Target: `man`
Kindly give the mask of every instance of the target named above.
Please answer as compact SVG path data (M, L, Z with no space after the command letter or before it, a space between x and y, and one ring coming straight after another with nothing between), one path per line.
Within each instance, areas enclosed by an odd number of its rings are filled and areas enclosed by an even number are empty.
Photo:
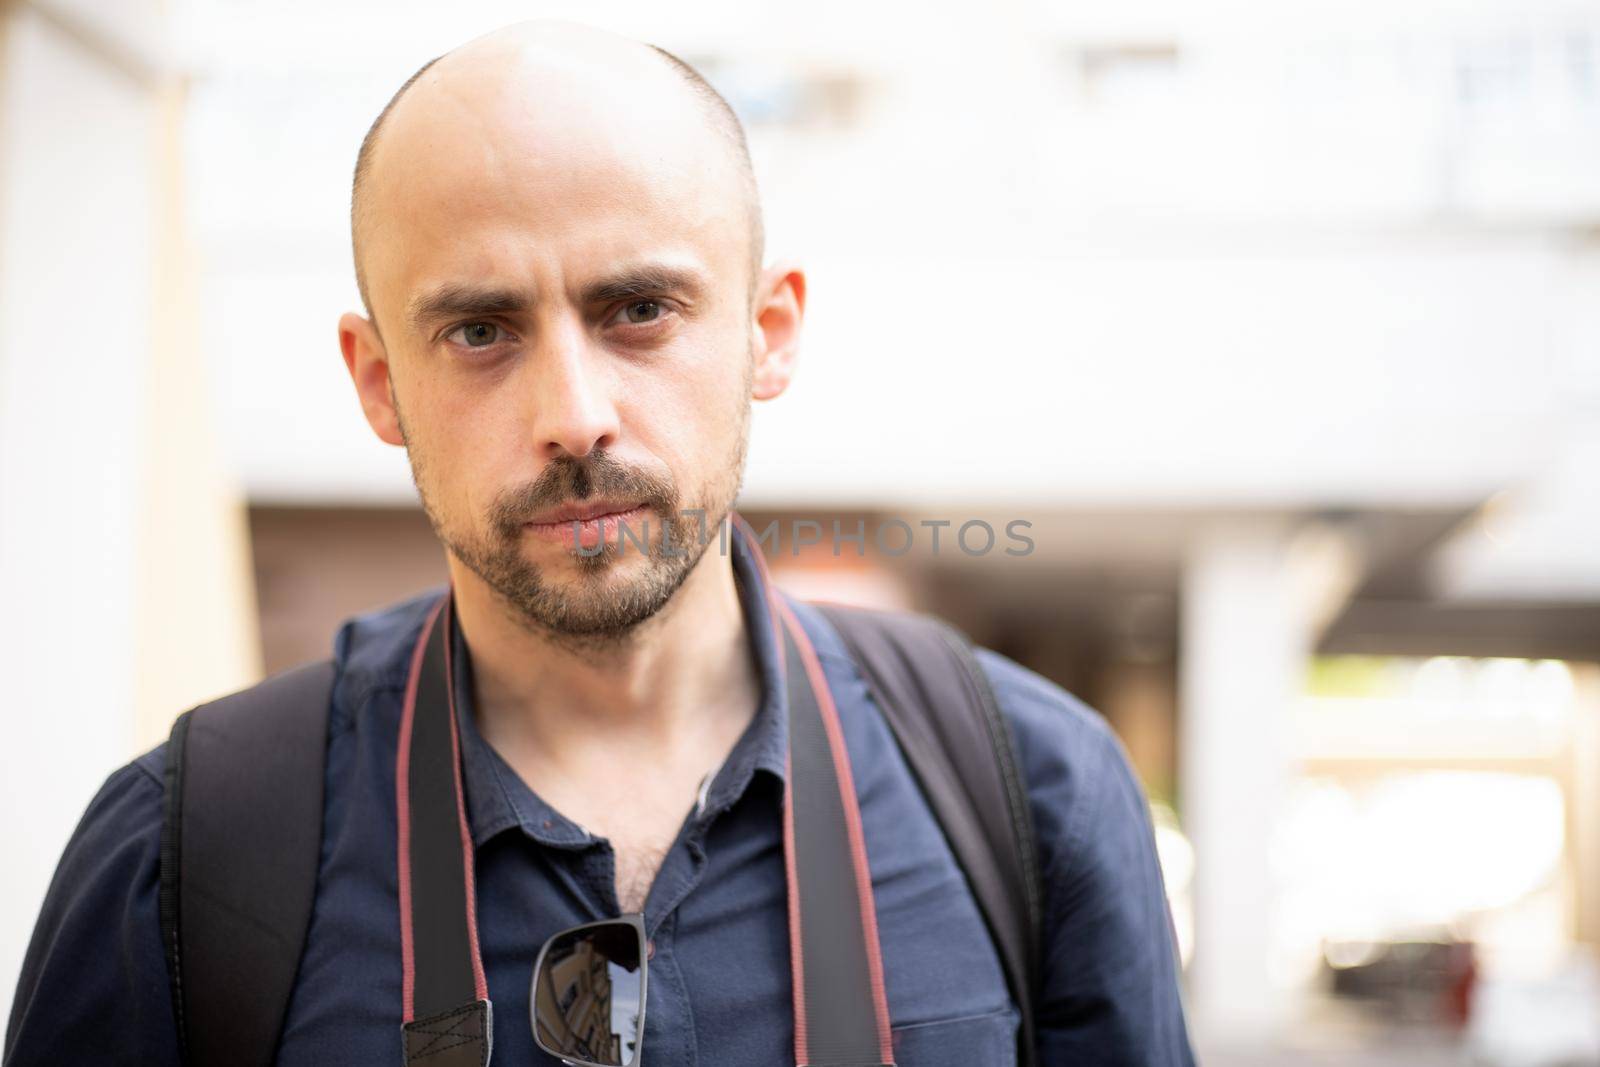
M670 55L606 34L562 24L525 24L479 38L422 69L381 114L360 151L352 213L357 272L367 313L341 319L339 342L368 423L383 442L406 447L422 503L446 549L456 622L461 777L497 1063L555 1063L534 1045L527 1011L531 970L540 945L558 929L641 911L650 942L647 1064L774 1064L795 1062L782 809L787 713L764 571L744 541L713 547L741 484L751 400L779 396L793 374L805 298L805 275L789 265L764 268L759 208L742 132L720 97ZM1090 710L1014 662L984 649L978 655L1019 744L1044 881L1044 969L1036 1000L1042 1064L1189 1065L1168 917L1143 797L1113 736ZM395 757L412 649L440 596L439 591L348 622L336 638L323 839L316 900L277 1056L280 1064L398 1062L402 974L396 877ZM903 1066L1013 1063L1017 1014L980 914L942 834L839 637L813 607L784 598L809 638L837 707L860 807L896 1062ZM62 860L25 963L7 1034L5 1064L177 1064L178 1052L158 916L158 850L166 745L113 774L89 808ZM653 524L686 552L601 545Z

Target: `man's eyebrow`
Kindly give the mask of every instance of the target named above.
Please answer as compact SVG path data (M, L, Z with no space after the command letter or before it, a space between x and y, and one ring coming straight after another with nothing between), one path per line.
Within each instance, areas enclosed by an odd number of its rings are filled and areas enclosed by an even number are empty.
M581 297L585 304L609 303L634 297L680 293L691 301L701 299L708 289L708 277L699 269L652 263L628 268L610 277L599 280L585 287Z
M530 295L514 289L488 288L458 284L444 284L412 300L406 317L414 329L421 330L431 323L447 319L500 316L525 312L531 305Z

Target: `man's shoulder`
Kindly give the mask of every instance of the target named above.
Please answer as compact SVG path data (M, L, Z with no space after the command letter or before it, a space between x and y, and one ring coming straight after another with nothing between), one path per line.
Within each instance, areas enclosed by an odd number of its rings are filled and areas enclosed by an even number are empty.
M109 773L87 805L73 834L74 842L87 839L128 844L140 842L153 847L163 816L168 742L163 741Z
M362 686L403 685L416 637L445 590L440 586L348 618L337 628L333 643L333 660L338 671L340 688Z
M427 614L443 591L440 587L345 619L335 634L333 656L341 686L403 685L410 650ZM165 739L114 771L106 778L85 813L84 820L159 823L162 815L161 798L165 785L169 743Z
M1137 837L1148 832L1145 794L1124 745L1105 718L1087 704L1043 676L990 649L978 647L975 654L990 681L997 702L1012 731L1041 835L1054 839L1067 851L1083 847L1088 839L1120 829Z
M1061 930L1076 908L1094 910L1126 898L1153 913L1164 905L1146 795L1123 745L1105 718L1063 687L996 650L972 644L973 655L992 692L999 712L1010 732L1031 817L1031 826L1046 894L1046 921L1049 930ZM842 638L816 605L802 605L795 610L814 638L820 656L849 655Z
M1037 672L992 649L974 645L975 656L986 677L1026 763L1065 762L1099 767L1126 759L1120 741L1104 717L1078 697Z
M153 862L159 846L159 834L164 812L164 777L168 744L164 741L112 771L104 780L84 810L68 844L67 854L103 855L113 850L131 859L135 854L142 854L142 860ZM110 867L97 869L103 873Z
M178 1063L159 917L161 842L165 795L163 783L167 747L164 742L111 772L87 806L61 854L40 909L18 977L6 1037L6 1063Z
M1007 656L981 645L972 645L973 653L1024 756L1034 753L1061 761L1097 763L1122 759L1120 743L1102 715L1067 690ZM820 656L852 659L847 646L820 609L829 605L787 598L810 636ZM923 612L868 609L885 615L936 617Z
M107 793L142 795L152 789L163 790L167 758L168 742L163 740L111 772L103 782L96 798Z
M167 758L168 742L164 740L133 760L113 774L113 779L122 774L127 774L137 778L141 777L147 782L159 787L164 787Z
M1129 803L1143 804L1143 792L1122 743L1103 716L1061 686L998 651L973 644L974 657L987 680L1000 713L1010 729L1035 818L1036 829L1047 852L1077 852L1107 810L1119 813L1116 819L1138 833L1144 815L1130 810ZM814 603L789 600L814 640L819 655L850 657L845 644Z

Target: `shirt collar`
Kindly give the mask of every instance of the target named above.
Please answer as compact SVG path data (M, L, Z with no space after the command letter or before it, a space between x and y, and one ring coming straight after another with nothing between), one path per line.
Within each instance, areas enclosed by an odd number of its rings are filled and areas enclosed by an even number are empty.
M755 545L731 530L732 522L723 525L728 535L709 546L707 551L728 554L761 689L760 703L751 722L714 776L698 818L709 819L734 804L746 791L757 771L770 774L781 782L786 776L788 718L777 639L768 594L770 588ZM469 826L475 848L507 829L519 827L533 839L553 847L584 848L599 840L550 806L529 787L482 736L475 722L470 654L458 626L454 635L455 690Z

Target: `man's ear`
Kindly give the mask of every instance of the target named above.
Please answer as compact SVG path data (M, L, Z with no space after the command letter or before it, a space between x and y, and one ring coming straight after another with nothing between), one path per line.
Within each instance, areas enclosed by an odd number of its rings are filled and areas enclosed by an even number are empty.
M806 294L806 282L804 272L792 264L778 264L763 271L758 282L753 315L753 346L755 362L752 380L752 398L762 400L774 398L786 389L795 372Z
M354 312L346 312L339 321L339 340L342 353L368 422L379 439L388 444L399 446L404 444L391 390L390 369L386 349L374 324L366 318Z

